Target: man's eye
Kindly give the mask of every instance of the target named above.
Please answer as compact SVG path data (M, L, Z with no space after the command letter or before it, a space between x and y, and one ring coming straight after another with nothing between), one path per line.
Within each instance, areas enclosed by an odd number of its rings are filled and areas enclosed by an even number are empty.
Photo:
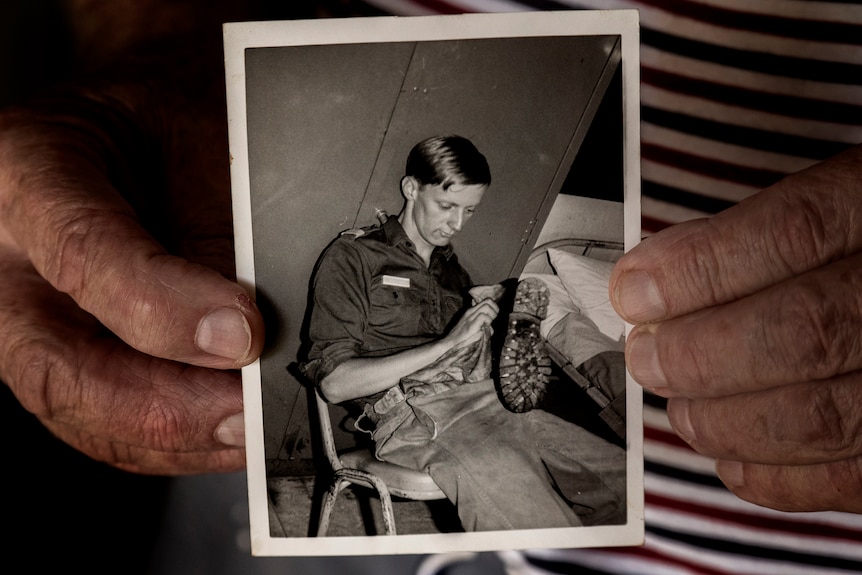
M440 208L444 210L448 210L452 208L452 206L447 204L440 204Z

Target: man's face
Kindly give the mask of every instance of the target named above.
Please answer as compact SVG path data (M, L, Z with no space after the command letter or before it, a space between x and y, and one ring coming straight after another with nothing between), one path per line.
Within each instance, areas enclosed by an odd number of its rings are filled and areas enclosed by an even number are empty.
M412 219L415 225L415 233L418 237L410 238L417 243L421 242L430 247L446 246L472 216L488 186L483 185L453 185L444 191L441 185L422 185L416 190L412 210Z

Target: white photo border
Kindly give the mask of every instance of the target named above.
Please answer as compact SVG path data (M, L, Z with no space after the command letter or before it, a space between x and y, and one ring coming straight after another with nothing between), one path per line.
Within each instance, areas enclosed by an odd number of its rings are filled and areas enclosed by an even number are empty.
M363 43L404 42L492 38L597 35L620 35L621 41L623 96L624 240L626 252L641 240L640 214L639 45L638 13L634 10L599 11L527 12L504 14L473 14L453 16L389 17L271 22L230 23L224 26L225 58L237 281L251 293L255 293L255 275L252 233L254 223L251 211L246 89L245 50L251 48ZM260 556L313 556L396 554L503 550L509 549L595 547L643 544L644 528L642 395L639 387L627 375L627 491L628 519L626 525L513 531L384 536L338 537L275 537L271 535L265 456L260 362L256 362L242 369L246 432L248 488L252 554Z

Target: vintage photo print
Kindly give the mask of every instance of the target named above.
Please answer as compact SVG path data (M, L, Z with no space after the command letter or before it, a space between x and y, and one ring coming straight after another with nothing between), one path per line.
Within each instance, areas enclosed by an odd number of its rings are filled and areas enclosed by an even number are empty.
M607 301L612 263L639 240L638 24L636 11L582 11L248 23L225 25L228 110L238 280L252 292L267 322L267 344L259 361L243 370L252 547L255 555L355 555L634 545L643 542L642 397L626 373L623 355L626 327Z

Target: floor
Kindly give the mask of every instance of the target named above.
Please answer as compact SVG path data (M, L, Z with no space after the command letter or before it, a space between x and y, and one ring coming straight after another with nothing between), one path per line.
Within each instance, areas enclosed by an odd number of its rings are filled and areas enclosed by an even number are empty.
M311 477L276 477L269 480L268 485L273 506L271 521L274 536L309 536L316 527L318 512L315 495L315 479ZM348 487L338 496L327 536L356 536L382 534L384 530L380 503L373 491L359 487ZM396 500L392 501L396 527L398 534L423 534L455 531L460 529L454 508L447 500L426 502L402 500Z

